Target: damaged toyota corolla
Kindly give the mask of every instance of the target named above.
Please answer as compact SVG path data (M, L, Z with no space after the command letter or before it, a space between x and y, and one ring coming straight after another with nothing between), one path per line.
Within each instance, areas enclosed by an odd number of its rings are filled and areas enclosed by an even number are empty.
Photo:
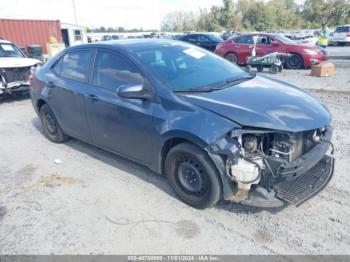
M54 143L61 143L73 137L144 164L157 173L166 175L172 188L183 202L198 209L213 206L221 199L259 207L280 207L286 203L299 205L322 190L332 178L334 168L333 147L331 141L332 130L330 113L318 100L307 92L292 85L263 76L256 76L207 51L182 42L167 40L122 40L70 47L49 62L31 77L31 96L34 107L41 120L45 136Z

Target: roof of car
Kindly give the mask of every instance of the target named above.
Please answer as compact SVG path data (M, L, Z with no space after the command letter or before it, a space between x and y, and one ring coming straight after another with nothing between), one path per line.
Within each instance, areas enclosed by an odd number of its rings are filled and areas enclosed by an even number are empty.
M251 35L270 35L272 36L277 35L280 33L275 33L259 32L249 32L245 33L242 33L238 36Z
M170 39L149 39L143 38L145 39L127 39L115 40L105 41L87 44L74 46L75 47L71 47L71 49L75 48L84 47L89 47L93 46L98 47L110 47L127 50L131 51L142 50L146 49L172 45L176 44L177 45L188 45L184 42Z

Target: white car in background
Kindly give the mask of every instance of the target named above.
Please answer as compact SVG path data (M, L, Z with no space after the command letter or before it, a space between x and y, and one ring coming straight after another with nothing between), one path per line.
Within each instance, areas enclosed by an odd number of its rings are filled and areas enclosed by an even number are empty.
M346 24L348 25L342 25L337 27L333 34L332 41L333 42L337 44L342 46L346 44L350 44L350 24Z
M14 92L23 92L29 90L29 83L28 79L33 69L42 63L38 59L27 58L25 54L13 43L9 41L0 39L0 95L6 94L10 94Z

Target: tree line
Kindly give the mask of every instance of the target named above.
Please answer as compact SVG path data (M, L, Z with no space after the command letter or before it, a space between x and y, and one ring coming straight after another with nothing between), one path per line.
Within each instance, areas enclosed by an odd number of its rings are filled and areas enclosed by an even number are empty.
M343 24L350 23L350 0L305 0L302 4L298 4L295 0L271 0L267 1L259 0L223 0L223 6L212 6L209 10L201 7L198 12L184 11L176 11L166 14L162 20L162 31L184 32L185 31L250 31L270 31L308 28L313 29L319 28L322 22L326 22L330 26L335 26Z

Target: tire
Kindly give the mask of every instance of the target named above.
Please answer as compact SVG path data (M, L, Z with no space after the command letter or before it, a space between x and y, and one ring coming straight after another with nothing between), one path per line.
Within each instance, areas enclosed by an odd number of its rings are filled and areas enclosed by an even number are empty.
M247 65L244 66L244 70L247 72L250 72L251 70L251 66L247 64Z
M257 71L259 72L263 72L264 67L262 66L264 65L257 65Z
M68 140L69 138L62 130L55 116L50 107L46 104L45 104L41 106L40 111L40 118L44 132L45 136L52 142L57 143L62 143Z
M279 66L278 67L278 72L282 72L283 70L283 66L281 65Z
M275 74L277 74L279 70L279 67L278 66L273 64L270 68L270 73Z
M234 64L237 64L238 59L236 54L232 53L229 53L225 55L225 59L229 61Z
M286 64L287 68L292 69L299 69L303 68L303 59L301 55L294 53L295 54L291 54L291 56L286 60Z
M214 205L221 199L221 185L217 170L211 161L206 152L194 145L189 143L181 143L172 148L167 155L165 162L165 170L166 176L171 186L179 198L188 205L198 209L204 209Z

